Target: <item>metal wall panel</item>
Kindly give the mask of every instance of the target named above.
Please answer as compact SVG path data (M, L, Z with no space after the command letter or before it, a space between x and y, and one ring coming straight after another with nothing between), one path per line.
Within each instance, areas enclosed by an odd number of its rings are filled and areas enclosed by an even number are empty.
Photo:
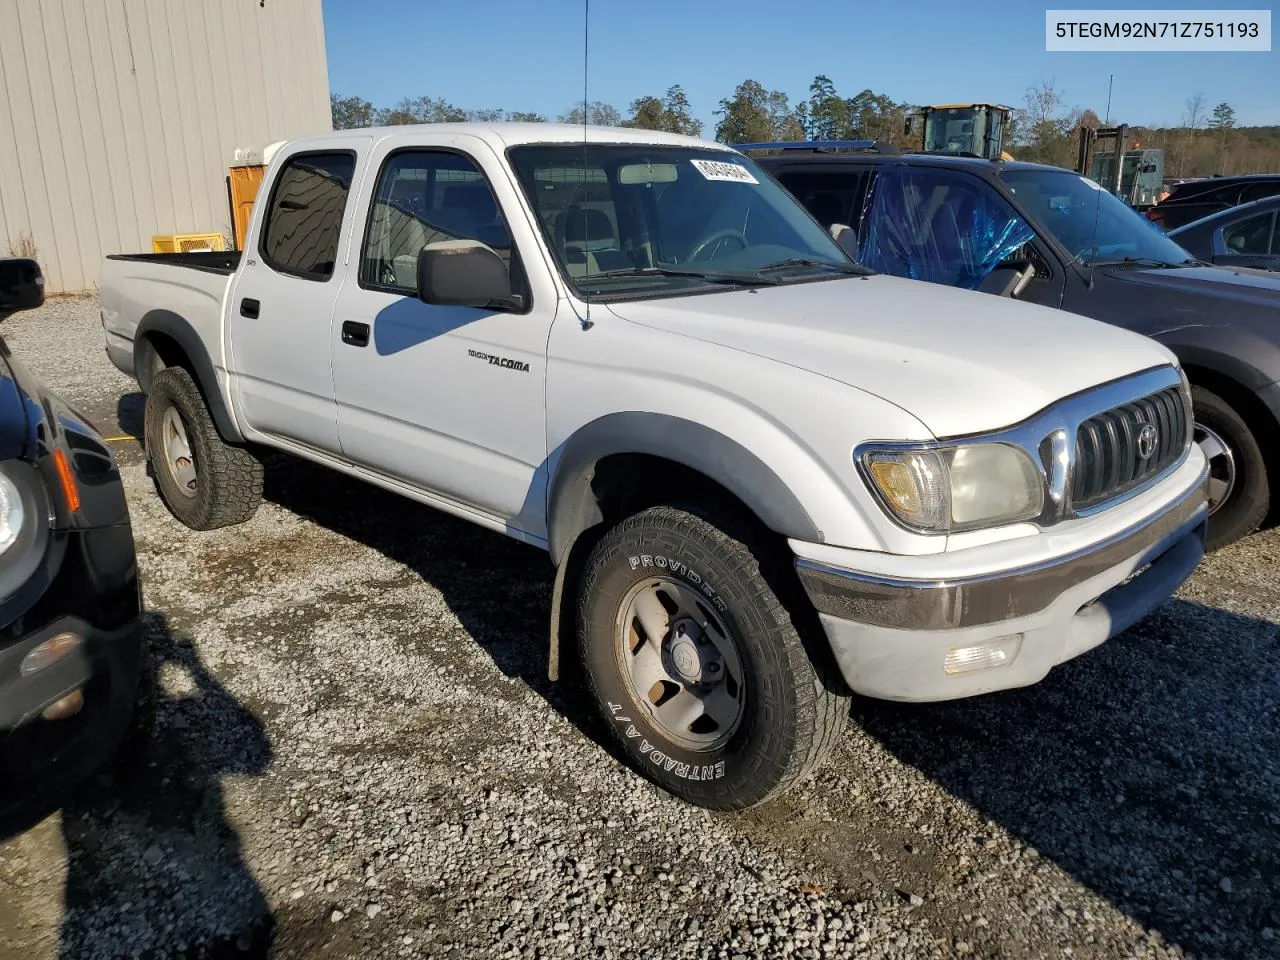
M222 232L230 239L232 230L225 179L235 148L260 148L274 141L331 129L321 0L0 0L0 257L15 251L29 238L44 269L50 293L96 289L101 257L108 253L150 251L153 234Z

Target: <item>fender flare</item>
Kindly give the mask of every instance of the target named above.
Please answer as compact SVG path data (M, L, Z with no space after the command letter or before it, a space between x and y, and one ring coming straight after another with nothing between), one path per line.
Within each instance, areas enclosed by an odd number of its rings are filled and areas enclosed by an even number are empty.
M548 546L553 562L559 567L580 533L603 520L592 486L595 464L613 454L640 454L661 457L697 471L728 490L773 531L791 538L822 542L824 535L785 482L764 462L742 444L701 423L664 414L631 411L605 415L581 427L561 447L548 492Z
M145 390L149 387L150 374L145 363L145 351L151 348L147 338L150 333L162 334L175 342L183 352L187 361L185 365L196 381L220 436L228 443L244 443L244 438L226 406L219 388L215 370L201 337L187 319L169 310L158 309L149 312L142 317L134 336L134 366L140 386Z
M1192 343L1171 344L1165 344L1177 357L1182 366L1199 367L1234 381L1242 387L1254 392L1263 388L1271 381L1265 374L1243 359L1210 347Z

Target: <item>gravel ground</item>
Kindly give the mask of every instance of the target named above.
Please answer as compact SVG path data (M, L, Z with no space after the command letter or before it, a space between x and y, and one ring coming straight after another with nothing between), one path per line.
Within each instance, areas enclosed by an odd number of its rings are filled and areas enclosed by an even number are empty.
M708 814L667 797L617 763L579 693L544 679L551 568L535 550L283 456L267 464L267 504L245 526L197 535L172 520L155 495L136 441L115 442L130 497L162 690L156 738L140 771L125 782L95 781L66 810L0 847L0 957L677 957L1280 957L1280 642L1280 532L1265 533L1210 558L1181 593L1148 621L1027 690L943 705L903 706L858 701L832 763L794 795L745 814ZM103 357L95 300L61 299L5 323L12 350L111 436L140 432L140 395Z

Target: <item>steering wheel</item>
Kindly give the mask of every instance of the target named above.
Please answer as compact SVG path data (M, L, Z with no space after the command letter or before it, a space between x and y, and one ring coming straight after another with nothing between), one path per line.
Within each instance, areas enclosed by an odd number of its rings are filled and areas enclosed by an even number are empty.
M733 240L737 242L740 249L745 249L750 245L743 232L734 228L724 228L714 232L702 241L689 253L686 262L695 262L701 259L701 255L713 248L719 253L719 245L727 240ZM715 260L714 254L706 259Z

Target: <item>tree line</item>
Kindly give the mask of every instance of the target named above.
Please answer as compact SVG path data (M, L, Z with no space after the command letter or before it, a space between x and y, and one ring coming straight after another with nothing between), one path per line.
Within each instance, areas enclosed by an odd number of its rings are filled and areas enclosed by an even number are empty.
M548 122L549 117L538 113L497 109L465 110L442 99L428 97L406 98L392 107L378 107L363 98L333 93L330 98L334 130L375 126L476 121ZM689 102L682 88L677 84L669 88L664 96L646 95L633 100L626 118L615 106L602 102L578 103L556 118L559 122L582 124L584 120L593 125L631 127L700 136L704 124L691 116Z
M872 139L890 142L900 148L920 148L919 135L904 132L911 105L867 88L852 96L843 96L829 77L818 74L810 85L808 98L793 104L788 95L749 78L737 85L732 95L719 101L713 134L718 141L731 144L784 140ZM1238 127L1233 108L1225 102L1212 106L1202 92L1187 98L1180 126L1156 129L1131 123L1129 146L1164 149L1167 177L1280 171L1280 127ZM1027 89L1021 106L1014 109L1011 136L1005 147L1017 158L1067 167L1075 165L1081 129L1104 125L1095 110L1069 104L1064 92L1050 79ZM465 110L436 97L405 99L391 107L379 107L359 97L331 95L334 129L372 126L476 120L542 122L552 119L541 114L500 109ZM657 130L701 136L704 124L693 117L686 93L678 83L661 95L651 94L634 99L625 112L605 102L578 103L553 119L563 122L591 124Z

